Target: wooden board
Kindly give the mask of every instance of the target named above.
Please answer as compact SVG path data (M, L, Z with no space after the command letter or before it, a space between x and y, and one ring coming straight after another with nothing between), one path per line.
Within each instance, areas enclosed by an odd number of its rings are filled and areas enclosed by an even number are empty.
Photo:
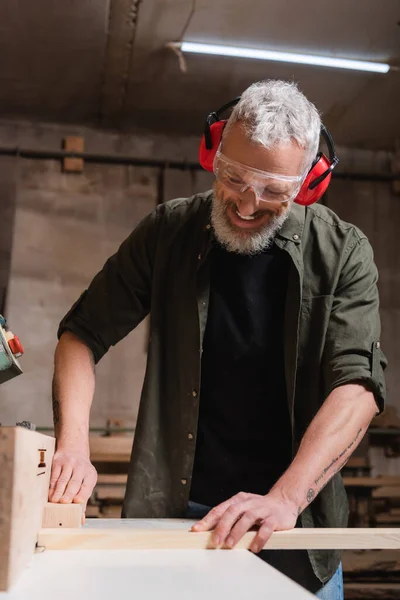
M0 427L0 471L1 475L0 496L0 590L5 590L12 584L31 559L35 546L38 531L41 527L43 508L47 501L52 459L54 451L55 440L42 434L20 427Z
M102 527L98 520L96 526L79 529L42 529L38 535L38 545L49 550L108 549L134 549L138 550L175 549L212 549L211 532L197 533L189 531L192 521L177 520L178 525L162 527L159 520L147 520L147 526L137 526L132 518L126 526L119 527L115 526ZM391 528L375 529L370 528L338 529L297 529L286 531L274 532L264 548L269 549L400 549L400 529ZM249 548L256 532L248 532L236 546L236 550Z
M249 552L220 552L194 551L189 553L181 550L140 552L132 550L96 550L98 551L44 552L33 557L32 563L9 593L4 595L4 600L109 600L114 598L140 600L220 600L226 598L233 600L255 599L260 600L311 600L316 597Z
M400 486L382 486L372 491L372 497L375 498L400 498Z
M94 492L97 500L108 500L122 502L124 498L125 494L125 486L113 485L100 485L95 488Z
M47 502L43 508L42 527L45 528L56 528L60 527L65 528L78 528L82 526L83 512L83 508L81 504L67 504L53 503Z
M92 462L129 462L131 454L133 442L133 437L111 436L104 437L100 436L90 436L89 440L90 448L90 453Z
M352 583L345 583L344 588L346 600L399 600L400 596L400 583L385 583L375 582L363 583L356 582Z
M375 488L383 486L400 486L400 477L396 476L384 476L380 477L343 477L343 482L346 487L360 487Z
M127 475L123 474L98 474L97 484L103 485L126 485L127 481Z
M342 558L343 570L346 574L351 574L356 575L362 573L371 574L371 572L376 573L384 573L388 575L391 573L400 573L400 553L396 550L347 550L343 552Z

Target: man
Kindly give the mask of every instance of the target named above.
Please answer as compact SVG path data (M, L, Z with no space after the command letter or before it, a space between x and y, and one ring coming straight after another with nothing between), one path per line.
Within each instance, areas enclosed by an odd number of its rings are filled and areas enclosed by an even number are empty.
M258 553L273 531L296 527L343 527L347 525L347 502L339 471L364 435L372 418L384 404L383 356L379 345L380 327L378 311L377 273L368 239L355 227L342 221L325 206L300 206L295 200L317 154L321 124L317 110L292 83L265 80L248 88L231 114L213 163L216 179L213 191L164 203L143 220L103 268L61 323L55 361L53 405L57 440L49 497L54 502L87 502L97 478L89 456L88 437L89 413L94 391L94 364L151 311L149 353L123 512L125 517L202 517L194 531L214 529L214 544L233 547L249 528L258 524L251 549ZM306 587L330 600L343 597L339 551L261 551L260 556Z

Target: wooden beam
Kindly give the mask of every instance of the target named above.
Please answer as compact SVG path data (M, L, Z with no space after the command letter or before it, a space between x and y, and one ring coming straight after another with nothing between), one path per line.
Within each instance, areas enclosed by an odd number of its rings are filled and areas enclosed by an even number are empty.
M130 460L133 442L133 437L111 436L104 437L100 436L90 436L89 439L91 459L92 462L124 462L128 463Z
M95 494L96 500L108 500L122 502L125 496L125 486L117 485L99 485L101 486L96 486L95 490Z
M353 476L355 477L344 476L343 481L345 487L367 487L374 488L384 486L391 486L396 485L400 486L400 477L398 476L365 477L361 476L359 477Z
M127 481L127 475L125 474L98 474L97 485L103 485L101 484L108 485L126 485Z
M400 596L400 583L389 582L391 583L372 582L364 583L354 582L352 583L345 583L344 588L346 600L398 600Z
M396 486L383 486L373 490L372 493L372 497L375 498L400 498L400 486L398 485Z
M49 502L45 504L43 511L42 526L44 528L56 528L60 527L65 528L77 528L81 527L83 518L83 508L81 504L72 504L51 503Z
M55 440L42 434L20 427L0 427L0 472L1 476L0 495L0 591L7 590L29 562L33 554L38 533L42 520L43 508L47 501L52 460L54 449Z
M83 549L189 549L208 549L212 548L210 532L195 533L186 530L166 529L143 530L125 527L118 529L105 528L72 530L42 529L38 534L38 545L52 550ZM400 549L400 529L385 528L381 529L364 528L342 529L330 529L326 528L304 529L293 529L295 530L274 532L264 548L269 549ZM248 549L256 532L248 532L242 539L235 549Z

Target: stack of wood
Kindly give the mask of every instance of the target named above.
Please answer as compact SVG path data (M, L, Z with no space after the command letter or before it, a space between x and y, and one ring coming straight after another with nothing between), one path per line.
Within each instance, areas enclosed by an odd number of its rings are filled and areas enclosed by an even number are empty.
M98 472L98 481L88 504L86 512L86 516L91 518L95 517L104 518L120 518L126 485L128 467L130 459L133 441L132 435L118 434L119 435L97 436L90 436L90 444L91 460Z
M400 597L400 553L396 550L345 550L342 559L343 564L345 595L346 600L398 600Z

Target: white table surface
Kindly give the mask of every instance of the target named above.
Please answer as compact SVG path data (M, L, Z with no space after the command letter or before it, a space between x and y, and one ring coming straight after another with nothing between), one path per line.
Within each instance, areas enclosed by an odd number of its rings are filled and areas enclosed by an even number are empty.
M306 600L316 597L246 550L73 550L49 551L33 555L30 564L10 591L0 593L0 597L9 600L157 600L225 600L242 600L251 598L274 600ZM111 527L126 528L180 528L189 529L193 521L183 520L127 520L109 519L105 520L89 519L83 528Z

